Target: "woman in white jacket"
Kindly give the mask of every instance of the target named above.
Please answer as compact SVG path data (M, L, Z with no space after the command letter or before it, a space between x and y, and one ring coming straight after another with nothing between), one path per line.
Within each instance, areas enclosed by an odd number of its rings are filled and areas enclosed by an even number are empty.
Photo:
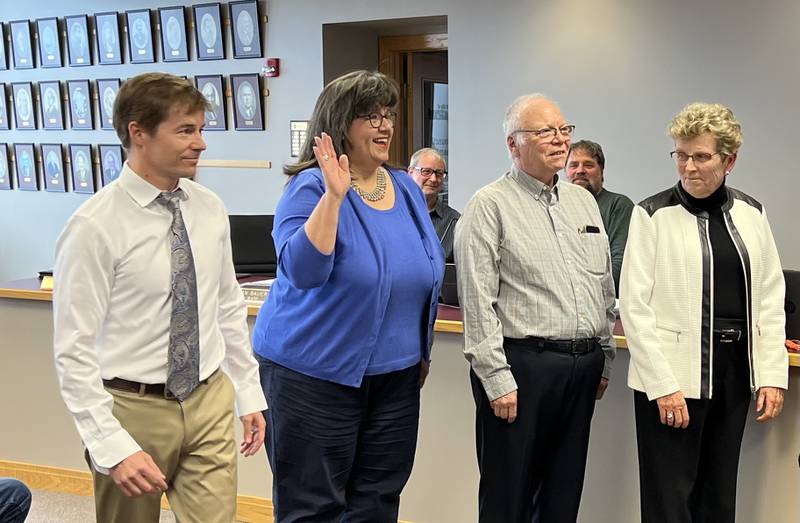
M639 460L642 522L734 522L736 483L740 447L751 395L755 398L760 421L766 421L779 415L788 378L788 363L784 343L784 285L779 258L763 206L755 199L724 184L735 163L742 140L741 126L729 109L719 104L691 103L672 120L668 132L675 142L673 156L680 179L678 184L643 201L634 208L622 270L620 292L621 316L631 356L628 381L634 395Z

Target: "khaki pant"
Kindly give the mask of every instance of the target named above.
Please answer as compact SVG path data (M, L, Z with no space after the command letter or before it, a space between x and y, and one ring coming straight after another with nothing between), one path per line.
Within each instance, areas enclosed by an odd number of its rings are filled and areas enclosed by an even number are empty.
M107 389L114 397L113 414L145 452L149 454L167 478L168 489L166 494L178 523L229 523L235 520L237 484L237 461L233 422L234 390L229 378L219 370L196 389L184 403L157 396ZM92 466L97 523L140 523L159 522L160 496L144 495L132 498L126 497L109 476L96 472Z

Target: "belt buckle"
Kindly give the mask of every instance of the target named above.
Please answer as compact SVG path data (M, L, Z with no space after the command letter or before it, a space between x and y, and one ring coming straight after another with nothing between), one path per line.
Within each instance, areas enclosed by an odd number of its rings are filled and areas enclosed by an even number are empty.
M586 351L579 351L579 349L582 345L585 346L585 342L581 340L576 340L572 339L574 340L570 340L570 353L574 355L582 354L582 353Z
M720 329L718 332L720 336L719 343L732 343L741 340L741 330L737 329Z

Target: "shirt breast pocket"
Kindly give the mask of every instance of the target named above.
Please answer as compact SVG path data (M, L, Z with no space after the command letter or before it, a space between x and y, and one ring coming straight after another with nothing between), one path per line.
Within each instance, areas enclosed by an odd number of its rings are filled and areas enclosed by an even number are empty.
M604 274L608 269L609 247L608 238L605 234L599 233L581 233L581 244L583 249L585 266L589 272L600 275Z

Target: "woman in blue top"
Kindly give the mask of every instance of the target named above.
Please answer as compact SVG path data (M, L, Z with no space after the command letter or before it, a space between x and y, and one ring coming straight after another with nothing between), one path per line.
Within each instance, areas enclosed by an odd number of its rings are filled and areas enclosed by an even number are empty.
M428 214L423 192L404 171L385 168L394 129L398 91L395 82L378 72L357 71L333 80L321 93L309 123L308 137L298 162L283 169L290 178L276 211L273 234L278 256L278 275L256 321L253 344L261 366L261 382L269 404L267 450L273 474L273 500L277 522L301 521L397 522L399 497L412 469L418 428L420 388L427 373L438 295L444 268L443 253Z

